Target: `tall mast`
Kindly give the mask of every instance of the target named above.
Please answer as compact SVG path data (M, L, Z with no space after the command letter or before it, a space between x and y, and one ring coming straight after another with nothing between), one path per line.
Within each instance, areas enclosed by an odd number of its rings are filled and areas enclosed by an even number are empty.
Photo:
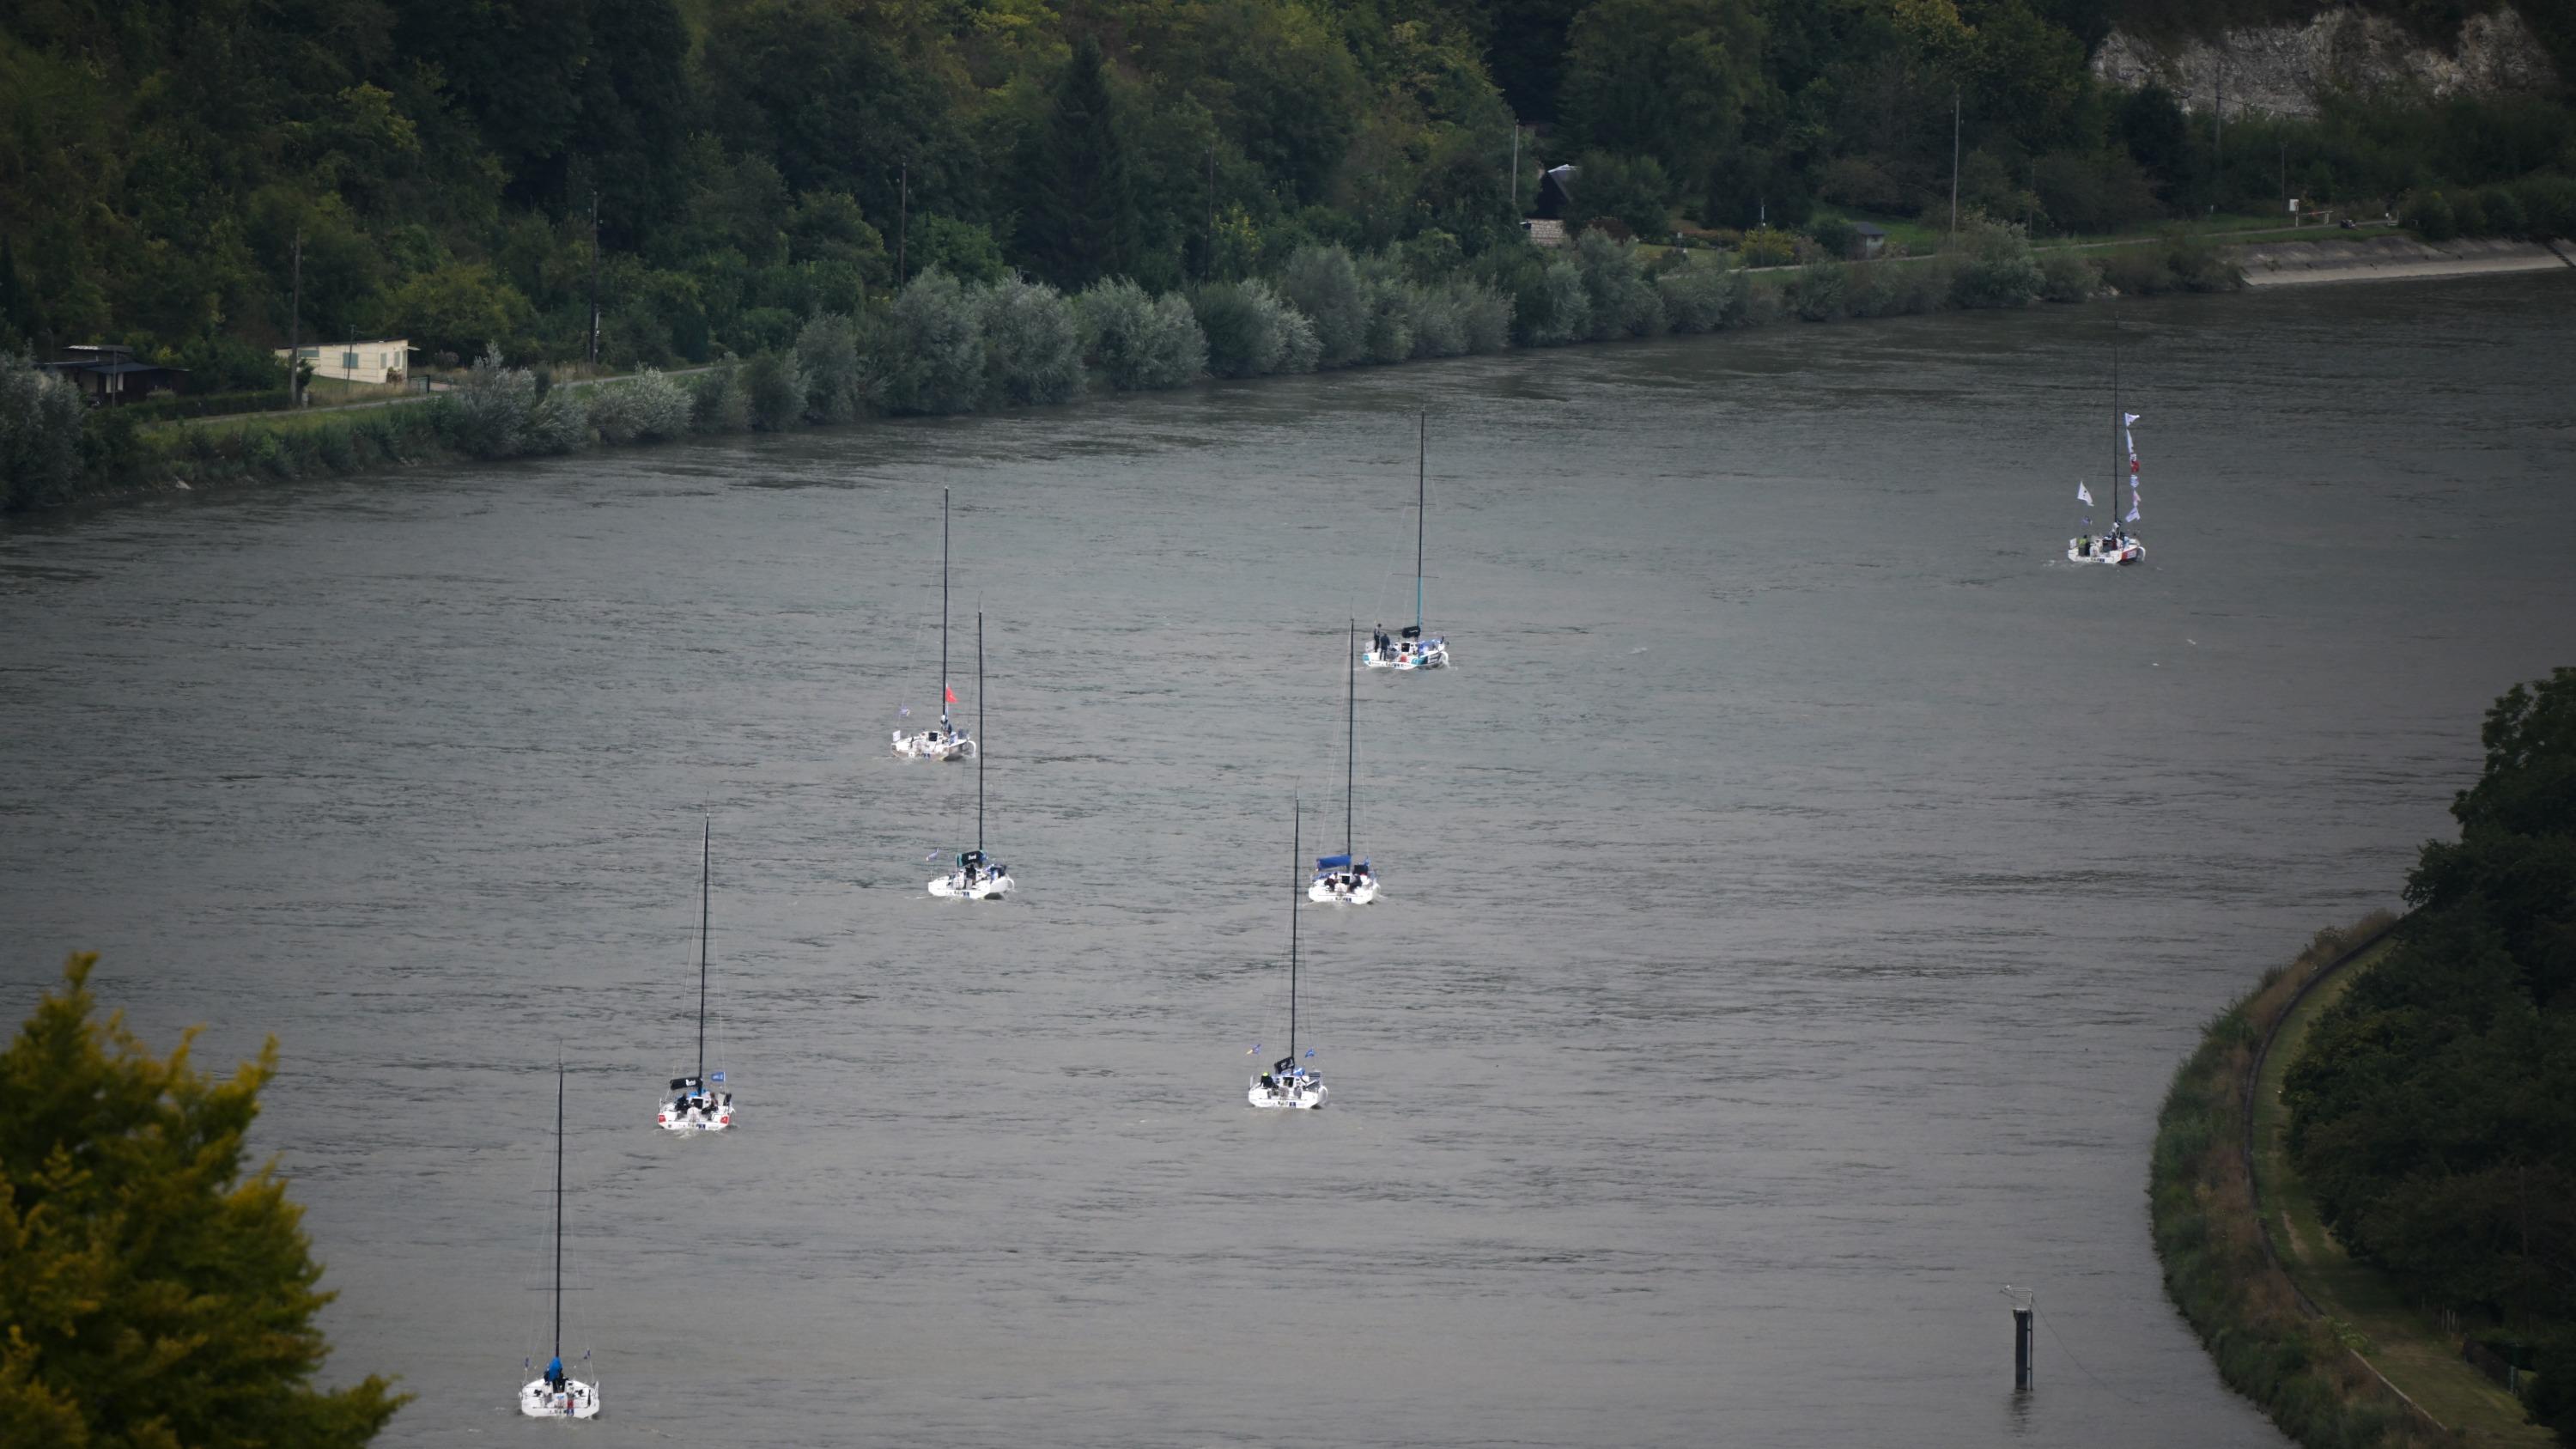
M983 615L978 610L977 663L978 722L976 748L978 789L977 802L977 850L979 857L984 847L984 697L983 648Z
M1302 808L1292 799L1291 950L1291 1027L1289 1056L1293 1068L1296 1057L1297 921L1298 907L1298 877L1303 868L1301 828L1302 824Z
M2111 423L2111 440L2114 464L2110 479L2107 502L2115 529L2121 517L2117 496L2120 482L2125 472L2121 445L2122 423L2122 407L2120 399L2119 345L2120 333L2116 305L2113 313L2114 329L2112 344L2114 408Z
M944 727L950 724L948 676L949 570L949 490L943 487L942 632L941 643L942 721Z
M1356 623L1354 615L1350 625L1349 670L1349 691L1346 715L1348 734L1346 745L1346 825L1345 856L1352 855L1353 847L1355 804L1355 696L1356 674Z
M704 1053L708 968L709 908L711 889L711 821L704 822L702 843L701 986L698 1019L698 1077L704 1078Z
M555 1168L555 1262L553 1318L553 1356L559 1360L561 1356L562 1218L563 1207L564 1070L559 1058L558 1077L558 1097L557 1152Z
M1417 603L1416 632L1418 637L1423 627L1423 589L1424 535L1427 507L1427 410L1418 413L1417 576Z

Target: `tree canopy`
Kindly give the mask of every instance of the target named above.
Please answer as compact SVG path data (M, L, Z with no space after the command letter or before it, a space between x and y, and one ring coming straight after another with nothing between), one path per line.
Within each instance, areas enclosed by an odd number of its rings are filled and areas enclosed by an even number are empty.
M14 1099L0 1126L0 1443L77 1449L252 1449L252 1445L322 1449L366 1444L405 1400L377 1375L335 1392L311 1386L328 1348L312 1319L330 1299L284 1183L269 1167L243 1172L244 1138L277 1058L274 1040L226 1081L200 1075L188 1062L193 1032L166 1058L154 1058L113 1014L101 1022L88 984L95 956L71 959L61 989L47 993L0 1059Z
M1964 119L1966 201L2046 228L2121 225L2221 208L2278 209L2282 144L2304 195L2362 203L2576 169L2576 127L2561 97L2495 97L2426 104L2332 97L2316 122L2247 121L2224 153L2160 91L2126 98L2094 81L2087 54L2115 22L2163 35L2243 17L2203 0L1111 0L1064 8L1029 0L26 0L0 9L0 349L121 341L227 387L253 388L287 334L409 336L461 362L495 341L512 357L572 359L588 349L593 201L608 361L661 364L771 348L812 313L870 306L930 265L979 281L1020 270L1069 290L1122 274L1156 291L1271 272L1311 243L1380 251L1441 232L1469 259L1514 237L1540 168L1588 152L1656 165L1662 187L1620 186L1615 214L1642 236L1672 221L1799 226L1821 205L1890 217L1947 207L1953 97ZM2514 0L2576 81L2576 25L2540 0ZM2526 200L2476 207L2486 229L2576 227ZM2468 7L2362 0L2434 31Z
M2425 844L2407 891L2416 908L2392 950L2322 1015L2287 1079L2294 1153L2327 1223L2355 1256L2380 1264L2429 1306L2463 1312L2534 1352L2551 1397L2539 1406L2564 1437L2576 1443L2576 668L2560 668L2536 684L2514 686L2485 717L2485 772L2453 805L2461 838Z

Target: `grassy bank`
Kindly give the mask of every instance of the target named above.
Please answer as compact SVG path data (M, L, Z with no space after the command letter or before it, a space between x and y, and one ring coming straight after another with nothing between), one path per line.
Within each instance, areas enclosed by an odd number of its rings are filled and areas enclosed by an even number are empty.
M2160 1113L2150 1169L2151 1228L2170 1295L2207 1347L2227 1384L2259 1405L2284 1432L2310 1449L2373 1449L2456 1444L2459 1439L2427 1422L2389 1391L2344 1339L2348 1330L2303 1308L2297 1287L2272 1257L2262 1234L2246 1149L2248 1078L2264 1040L2311 981L2388 922L2379 914L2344 930L2322 930L2290 966L2267 972L2256 987L2209 1023L2199 1046L2176 1073Z
M2546 1428L2529 1422L2520 1400L2465 1361L2458 1350L2458 1336L2407 1302L2384 1274L2351 1258L2325 1228L2307 1188L2292 1166L2288 1148L2289 1112L2281 1098L2282 1083L2304 1048L2312 1023L2387 952L2383 942L2310 991L2282 1019L2253 1088L2254 1177L2264 1224L2284 1269L2342 1338L2395 1387L2469 1444L2545 1448L2558 1442Z

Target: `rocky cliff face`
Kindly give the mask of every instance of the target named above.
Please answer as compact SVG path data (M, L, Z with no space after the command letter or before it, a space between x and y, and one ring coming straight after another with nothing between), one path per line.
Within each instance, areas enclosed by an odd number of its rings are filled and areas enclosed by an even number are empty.
M2096 78L2132 89L2153 78L2177 94L2188 111L2207 112L2222 99L2228 115L2257 110L2282 115L2314 116L2322 94L2334 89L2438 97L2456 93L2545 92L2557 83L2546 51L2515 8L2503 8L2468 19L2451 49L2430 45L2384 16L2365 15L2348 6L2336 6L2304 24L2233 27L2216 38L2156 44L2114 30L2091 61Z

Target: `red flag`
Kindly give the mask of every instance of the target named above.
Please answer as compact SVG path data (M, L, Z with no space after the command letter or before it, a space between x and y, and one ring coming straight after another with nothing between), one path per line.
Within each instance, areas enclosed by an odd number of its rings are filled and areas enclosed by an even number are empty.
M943 685L945 697L945 702L952 705L957 702L957 697L954 693L953 688Z

